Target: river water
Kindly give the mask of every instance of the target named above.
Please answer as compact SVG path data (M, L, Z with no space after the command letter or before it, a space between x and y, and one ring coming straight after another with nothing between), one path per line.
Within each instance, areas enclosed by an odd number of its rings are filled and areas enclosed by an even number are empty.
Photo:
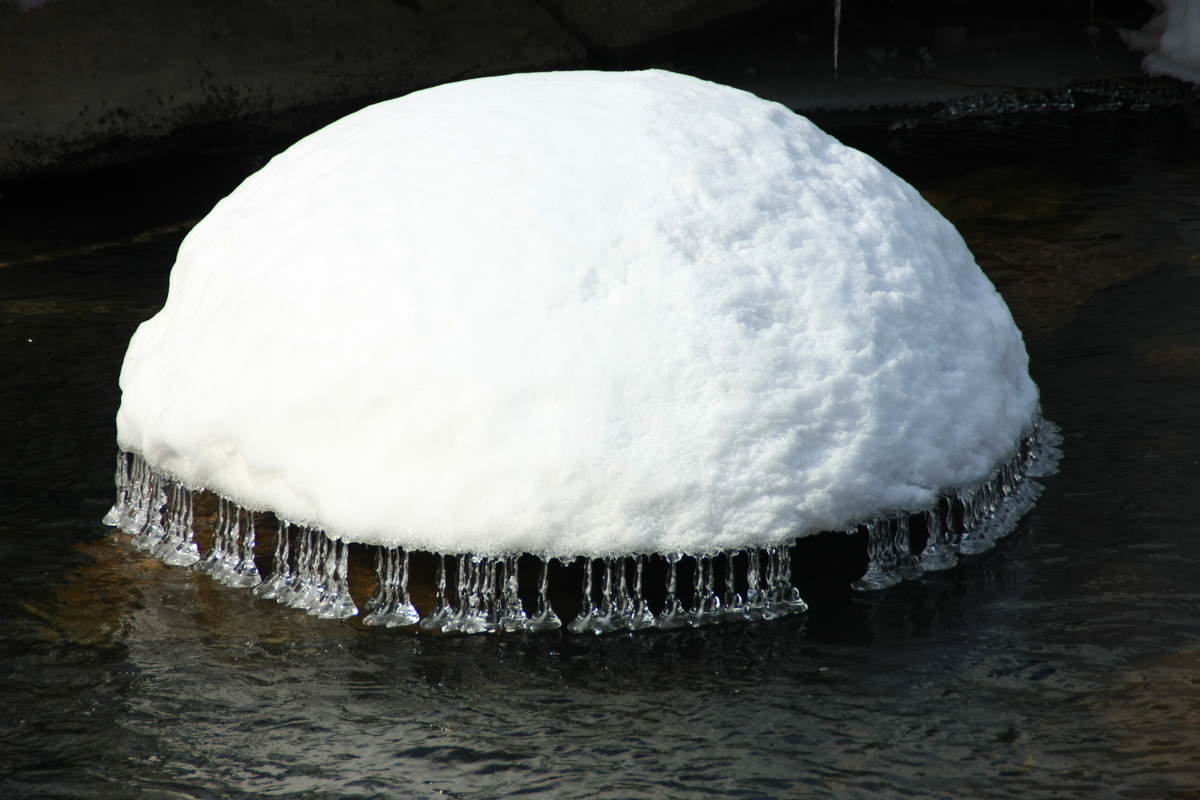
M818 120L913 183L957 225L1009 303L1026 336L1046 415L1064 429L1066 458L1035 510L992 553L965 559L958 569L872 594L832 593L804 615L770 623L595 638L558 633L524 637L433 638L316 619L145 557L109 534L98 522L111 503L118 371L128 337L164 300L173 253L186 229L263 160L242 154L191 155L83 175L0 185L0 630L0 798L505 797L584 798L973 797L1200 798L1200 137L1177 108L1112 115L1063 113L900 127L855 118Z

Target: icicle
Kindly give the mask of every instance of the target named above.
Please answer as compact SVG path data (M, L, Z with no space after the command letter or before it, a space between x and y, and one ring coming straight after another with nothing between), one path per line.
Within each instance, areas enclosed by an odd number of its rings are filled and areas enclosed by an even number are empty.
M304 606L306 594L310 593L310 588L312 584L312 531L301 527L296 533L295 552L292 558L292 579L278 597L278 601L293 608L298 608Z
M160 476L148 467L145 471L146 475L144 499L141 513L136 521L137 532L133 535L132 544L139 549L152 553L165 536L163 517L168 501L167 491Z
M587 632L598 635L616 630L610 610L604 608L605 603L596 604L593 597L593 569L595 559L585 559L583 589L583 605L579 615L567 626L570 631L577 633ZM610 579L607 564L602 587L603 594L607 596L610 591ZM611 607L611 598L606 602ZM605 559L599 559L603 565Z
M305 527L301 530L299 551L297 557L296 579L290 587L290 592L280 596L280 601L291 607L311 613L317 608L326 590L324 568L326 554L325 537L316 530Z
M887 518L865 523L868 536L868 552L869 562L867 571L861 578L851 584L852 588L859 591L868 591L882 589L898 583L901 579L895 568L895 553L891 545L892 519Z
M667 583L667 592L662 611L658 616L656 622L656 627L663 629L671 629L681 627L688 624L689 616L688 612L684 610L676 595L678 565L683 556L677 552L666 556L669 563Z
M416 624L420 619L419 613L412 601L409 592L410 561L409 552L405 551L402 556L398 582L399 596L389 619L387 623L389 627L398 627ZM393 549L393 565L395 565L395 553Z
M636 555L634 584L631 598L632 604L632 609L629 619L624 623L629 630L641 630L654 627L657 623L654 615L643 593L643 586L644 568L648 557L643 554Z
M697 557L693 574L693 604L689 612L689 623L697 627L705 624L704 613L704 557Z
M453 614L442 626L442 631L447 633L457 632L464 621L469 610L468 603L474 591L473 583L473 570L474 562L470 554L460 554L458 558L458 568L455 592L457 605Z
M137 457L120 451L117 456L117 462L115 476L115 482L117 490L117 497L115 503L102 520L102 524L124 530L133 513L131 498L133 491L133 485L131 473L131 461Z
M497 623L498 617L496 606L496 599L497 561L493 558L482 558L476 564L476 577L477 597L474 602L476 625L475 633L489 633L496 632L499 628Z
M173 484L171 488L171 499L164 537L153 553L169 565L178 566L189 566L196 563L200 557L198 548L193 539L193 499L191 491L178 484Z
M247 588L257 586L263 580L255 565L253 550L255 539L254 517L252 512L223 499L218 503L218 515L214 531L212 547L202 560L196 565L196 569L207 572L216 580L225 585L236 588Z
M314 612L317 617L325 619L344 619L358 614L359 610L350 595L348 580L349 568L348 562L349 544L341 540L334 540L329 563L327 589L321 602Z
M779 598L778 603L789 609L789 613L802 613L808 609L808 605L802 598L797 588L792 584L791 543L786 543L780 547L779 558L779 570L777 575Z
M908 514L902 513L896 517L891 539L894 558L895 568L901 579L919 579L923 573L918 557L912 551L912 544Z
M455 586L456 605L450 607L450 611L446 616L441 625L441 632L450 633L458 632L467 612L467 598L471 591L471 587L468 584L469 577L468 573L470 556L460 553L457 557L457 575Z
M618 591L615 587L615 572L618 559L610 556L603 559L604 565L603 580L601 590L600 617L598 622L606 628L604 632L622 629L623 624L617 612L616 597Z
M1007 514L1003 522L1004 532L999 535L1003 535L1016 526L1022 516L1034 507L1044 488L1038 481L1022 476L1019 481L1013 488L1011 495L1005 499Z
M221 533L221 549L211 566L210 573L214 578L223 584L230 586L238 586L237 570L240 560L239 546L243 533L243 510L235 504L227 503L226 524Z
M500 560L495 558L484 559L482 576L482 587L480 599L480 609L490 628L489 632L499 631L500 605L504 590L497 584L501 577Z
M471 617L474 611L473 604L477 602L477 567L478 563L472 555L464 554L459 557L459 566L456 590L457 605L454 615L443 624L442 631L446 633L461 632L470 633Z
M144 540L140 546L152 555L161 559L164 554L172 547L171 530L174 526L174 518L178 512L182 502L179 495L181 486L165 478L162 485L167 500L162 507L161 516L156 525L157 534Z
M118 456L116 480L118 481L116 502L105 518L105 522L114 526L123 532L130 533L141 504L141 483L140 467L143 462L141 458L135 454L128 454L121 452Z
M257 595L265 599L276 599L289 587L294 578L289 565L289 524L281 519L278 523L273 560L273 573L271 578L254 589Z
M195 540L195 492L155 471L139 454L119 452L114 474L116 499L103 521L131 535L133 544L173 564L188 564L231 586L256 587L255 593L323 617L343 618L359 612L349 594L350 543L328 537L325 532L278 522L271 578L264 583L255 563L255 513L219 497L210 546L202 556ZM684 554L667 554L666 599L656 617L642 591L647 554L623 557L585 558L582 610L569 627L574 632L604 633L613 630L710 624L718 621L768 619L808 608L792 583L791 546L789 541L761 551L757 548L696 556L688 609L679 597L679 566ZM948 492L922 514L928 537L919 557L912 552L911 517L906 512L863 523L868 535L869 569L853 587L873 590L956 564L958 555L984 552L1012 530L1043 489L1034 477L1053 473L1062 454L1059 429L1039 416L1013 455L982 482ZM408 591L410 553L382 547L375 551L379 588L365 608L364 624L394 627L421 624L423 629L470 633L556 630L563 625L549 602L549 560L542 558L536 613L527 614L519 594L518 553L484 557L467 554L456 555L458 577L451 594L448 587L446 555L438 555L436 608L422 621ZM745 571L738 565L744 551Z
M363 619L364 624L391 627L405 627L413 625L420 621L419 613L412 603L408 590L409 564L409 553L405 550L401 556L396 548L379 547L376 551L376 572L378 580L376 593L366 605L367 614Z
M762 593L763 598L761 616L762 620L772 620L784 616L790 612L789 608L781 603L781 591L779 585L779 561L778 550L775 546L766 548L767 561L764 571L764 589Z
M807 605L801 598L798 591L791 583L790 544L786 544L767 548L766 585L762 615L763 620L775 619L793 613L801 612L807 609Z
M978 485L959 490L957 496L963 507L962 531L956 535L959 551L964 554L978 554L990 549L998 540L1012 531L1023 514L1033 507L1044 487L1034 478L1054 473L1063 454L1059 446L1063 442L1058 427L1039 415L1035 417L1032 432L1025 438L1012 458L995 470L989 478Z
M737 621L745 618L746 608L743 598L736 590L736 573L734 560L738 551L730 551L725 554L725 581L724 616L726 621Z
M240 512L244 515L244 520L240 526L238 536L234 543L233 549L236 554L236 560L224 581L226 585L242 588L248 588L256 586L263 581L255 563L254 550L256 533L254 521L254 512L245 509Z
M532 632L555 630L562 626L562 622L551 607L548 596L548 578L550 557L541 559L542 568L539 589L539 594L536 613L526 621L525 629Z
M641 596L641 556L636 559L636 575L633 590L629 586L626 565L627 558L614 558L612 613L612 621L615 628L620 629L638 630L653 626L654 622L653 614L649 610Z
M337 588L336 582L338 545L340 541L321 536L322 556L317 567L318 578L317 583L321 588L320 593L320 598L307 609L310 614L321 617L327 604L337 602Z
M746 575L747 589L743 606L743 618L749 621L762 619L765 608L765 596L761 587L760 562L759 552L757 548L747 550L747 564Z
M436 575L436 607L434 611L421 620L420 627L425 630L440 630L445 622L452 617L454 610L449 604L447 591L446 568L445 554L439 554L439 563Z
M460 560L459 611L452 620L443 625L443 632L461 632L467 634L490 633L497 631L497 625L490 611L493 584L495 575L494 564L490 559L467 555ZM465 574L461 565L466 563Z
M154 478L148 465L141 457L135 457L135 501L125 532L135 536L139 534L148 522L151 512L150 505L153 499Z
M612 574L611 579L612 586L611 609L611 616L614 627L618 629L626 629L633 616L634 605L628 589L625 564L626 559L622 557L611 559Z
M833 63L836 81L838 74L841 17L842 7L842 0L835 0L835 21L833 43L834 54Z
M503 570L503 589L499 606L499 626L501 630L511 633L528 629L529 619L523 607L518 591L519 587L518 578L518 564L519 556L514 554L505 555L502 562Z
M1021 516L1033 507L1042 490L1041 484L1026 477L1025 468L1026 461L1013 461L1002 466L993 490L996 500L992 514L981 527L981 535L993 543L1015 528Z
M128 470L124 477L126 489L125 494L125 506L115 523L121 531L132 536L139 534L144 526L148 515L149 491L149 470L144 460L138 454L132 454L129 460Z
M1025 461L1026 466L1025 474L1032 478L1046 477L1055 473L1062 455L1060 446L1063 442L1060 427L1039 415L1035 418L1034 429L1026 441L1027 453Z
M313 536L317 547L313 561L313 584L316 596L305 607L306 612L315 615L327 596L331 591L336 568L335 545L336 541L326 536L323 532L313 529Z
M582 633L590 630L588 624L594 609L592 598L592 578L591 559L584 558L584 572L581 609L577 617L566 626L571 632Z
M981 528L986 509L985 486L981 484L963 491L960 496L964 507L963 524L963 531L960 537L959 546L960 552L967 555L982 553L991 548L993 543Z
M948 569L954 567L958 561L956 553L957 547L953 541L951 531L943 525L939 507L935 508L924 513L928 536L926 545L920 556L921 568L926 571L935 571Z
M307 590L310 579L308 564L310 557L310 544L309 529L298 526L291 566L291 579L276 599L283 605L294 607L300 603L300 599Z
M689 615L689 624L698 627L703 625L719 623L725 619L721 601L714 588L714 582L712 558L708 556L696 557L696 567L693 580L694 591L693 596L693 605Z
M604 568L601 589L601 601L599 607L599 614L595 622L597 628L596 632L600 633L618 630L624 627L618 614L615 599L616 594L615 585L615 572L617 559L610 556L603 559Z
M383 624L378 622L380 610L387 608L394 600L393 587L391 580L390 560L392 552L391 548L377 547L375 551L375 572L377 580L375 591L364 605L363 610L364 614L362 622L366 625Z
M223 498L218 498L217 509L210 546L204 555L193 567L196 571L211 573L216 566L224 562L226 551L226 528L228 524L228 509L231 503Z
M947 500L945 513L944 530L947 536L949 544L954 553L958 553L961 537L961 533L956 521L955 510L956 512L956 495L952 494Z

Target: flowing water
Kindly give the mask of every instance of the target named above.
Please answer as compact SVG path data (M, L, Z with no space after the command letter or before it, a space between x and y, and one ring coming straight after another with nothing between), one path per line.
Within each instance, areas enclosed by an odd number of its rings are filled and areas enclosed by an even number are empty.
M117 375L128 336L163 302L174 251L189 226L262 161L238 155L193 155L85 175L0 185L0 502L0 798L497 797L595 798L970 797L1199 798L1200 780L1200 137L1177 108L1107 115L1075 113L892 126L860 120L824 120L834 134L874 155L916 186L958 226L1025 330L1045 414L1063 430L1065 459L1033 510L994 549L881 591L853 592L843 566L796 564L815 588L806 613L736 625L584 635L563 630L489 637L443 637L314 616L272 600L245 563L246 525L235 508L220 509L221 550L198 570L166 565L100 524L112 501ZM376 607L404 617L407 602L398 580ZM491 575L504 594L509 565L462 565ZM714 562L690 573L699 587L726 568ZM399 577L410 565L398 557L378 567ZM171 557L183 564L202 555L179 545ZM615 567L597 566L595 598ZM336 575L344 551L320 552Z

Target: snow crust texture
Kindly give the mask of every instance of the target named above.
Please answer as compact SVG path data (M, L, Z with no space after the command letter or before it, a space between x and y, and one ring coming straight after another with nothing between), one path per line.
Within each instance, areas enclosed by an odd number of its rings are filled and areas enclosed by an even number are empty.
M939 493L979 483L1013 454L1037 412L1021 333L954 228L908 185L870 158L841 144L789 110L740 91L663 71L631 73L548 73L479 79L426 90L355 113L295 144L220 202L181 245L164 309L135 332L122 370L117 442L177 480L347 540L442 552L600 556L652 552L704 552L767 545L934 503Z

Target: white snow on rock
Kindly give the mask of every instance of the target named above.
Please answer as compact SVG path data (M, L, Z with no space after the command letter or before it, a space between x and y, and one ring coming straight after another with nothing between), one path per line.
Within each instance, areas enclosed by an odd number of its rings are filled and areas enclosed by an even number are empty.
M931 503L940 491L984 480L1029 430L1037 403L1021 333L954 228L901 179L782 106L733 89L664 71L544 73L480 79L442 86L363 109L300 141L242 184L190 233L179 250L165 307L132 338L121 376L118 444L188 484L351 540L447 552L607 555L764 545Z
M1121 29L1120 33L1129 48L1147 53L1142 63L1142 70L1151 75L1163 75L1194 83L1200 83L1200 3L1196 0L1148 0L1156 9L1154 14L1144 27L1137 31Z

